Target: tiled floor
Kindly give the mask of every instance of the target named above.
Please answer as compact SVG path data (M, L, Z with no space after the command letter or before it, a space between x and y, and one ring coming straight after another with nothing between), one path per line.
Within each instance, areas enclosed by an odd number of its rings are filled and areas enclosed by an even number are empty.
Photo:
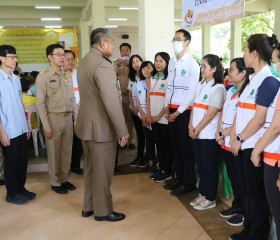
M0 187L0 240L65 240L137 240L195 240L228 239L228 234L224 233L218 237L213 238L208 235L207 232L193 215L186 208L182 203L180 199L171 196L168 191L164 190L161 184L157 184L151 181L148 173L137 173L113 176L112 190L115 210L126 213L126 220L114 223L106 222L96 222L93 217L85 218L81 217L83 194L83 178L72 173L70 175L70 181L76 185L77 189L66 195L60 195L51 191L47 173L43 172L40 173L28 173L27 188L37 193L37 199L25 205L19 206L5 202L5 196L6 192L4 186ZM133 151L125 150L120 150L120 164L128 163L133 155ZM224 226L216 226L222 230L226 225L224 220ZM218 216L218 209L213 213ZM36 159L32 161L33 165L39 158Z

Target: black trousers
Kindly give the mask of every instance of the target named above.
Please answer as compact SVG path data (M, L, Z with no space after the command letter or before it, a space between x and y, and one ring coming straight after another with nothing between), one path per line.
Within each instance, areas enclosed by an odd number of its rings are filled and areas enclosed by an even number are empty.
M195 155L195 159L197 166L200 179L199 190L200 194L204 196L208 200L213 202L216 198L217 193L218 177L219 179L218 170L218 154L219 146L215 139L196 139L192 141Z
M244 176L244 171L243 164L238 162L242 161L242 159L240 158L236 158L232 153L232 152L222 149L221 150L222 156L225 163L228 175L231 182L232 189L233 191L234 199L232 203L232 207L235 208L239 208L241 209L241 213L245 214L245 207L241 200L242 196L242 192L240 186L241 182L239 176Z
M5 183L7 191L7 196L14 196L17 194L21 193L25 190L24 186L26 182L27 171L28 157L27 135L25 133L15 138L10 139L10 146L3 146L4 162L4 171Z
M277 165L275 166L274 167L266 164L264 164L264 179L266 194L270 209L271 212L274 217L275 222L276 226L277 239L279 240L280 238L280 192L276 185L276 182L280 173L280 169Z
M159 164L160 169L163 170L166 174L170 175L172 170L172 158L170 146L170 139L169 135L168 126L167 124L155 123L153 124L152 125L152 131L154 139L156 144L157 154L157 160Z
M170 137L170 141L172 154L172 160L175 165L175 169L178 180L183 184L188 185L195 185L196 180L195 179L195 163L193 150L191 142L191 138L189 136L188 131L188 127L190 116L190 110L186 110L181 114L179 114L175 121L168 124L169 133ZM169 109L170 113L174 113L177 109Z
M73 135L72 153L71 164L71 168L72 170L76 169L80 169L81 155L82 157L83 150L82 143L81 141L75 133Z
M156 161L155 150L155 142L153 136L152 130L146 127L142 126L142 130L145 138L146 146L146 160L149 161L151 160Z
M243 226L250 236L249 240L264 240L268 239L269 234L270 230L269 219L269 208L266 196L264 184L264 167L263 163L260 167L255 167L250 159L253 148L242 150L242 161L243 159L245 185L246 189L245 204L246 209L244 222Z
M132 118L136 132L137 136L137 158L144 158L145 140L144 133L143 135L142 123L138 116L137 116L134 114L132 114Z

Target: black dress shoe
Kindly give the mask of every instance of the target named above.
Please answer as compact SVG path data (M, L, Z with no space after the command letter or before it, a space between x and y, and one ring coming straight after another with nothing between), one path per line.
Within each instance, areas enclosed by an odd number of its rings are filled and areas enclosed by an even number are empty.
M22 194L18 194L14 196L8 196L7 194L6 199L6 201L12 203L19 205L27 203L29 201L28 197L27 197Z
M170 194L174 196L180 196L186 193L191 192L195 189L195 186L191 185L185 185L181 184L181 185L177 187L178 188L172 190Z
M85 217L89 217L93 215L95 213L92 211L84 211L83 209L82 214L82 216Z
M60 194L67 194L68 192L66 189L61 186L51 186L51 189L57 193Z
M1 179L0 180L0 186L5 185L5 180Z
M174 179L174 181L172 181L168 183L167 182L164 186L164 189L172 190L175 189L180 186L180 183L178 179Z
M61 186L62 187L67 190L75 190L76 188L74 185L67 181L67 182L62 183Z
M84 175L84 173L83 169L79 168L74 168L76 169L72 169L70 170L78 175Z
M29 190L24 189L24 192L23 190L22 195L26 196L29 200L32 200L36 198L36 194L33 192L27 191Z
M123 220L125 217L126 216L122 213L118 213L113 211L112 213L106 216L95 216L95 220L97 221L101 221L106 220L104 221L114 222Z

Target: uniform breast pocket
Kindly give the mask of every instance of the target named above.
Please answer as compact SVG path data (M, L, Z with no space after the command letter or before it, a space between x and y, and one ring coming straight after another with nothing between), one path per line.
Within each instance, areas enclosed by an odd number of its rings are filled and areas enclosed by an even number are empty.
M49 82L47 92L48 96L53 96L59 93L60 89L59 83L56 81L51 81L53 82Z

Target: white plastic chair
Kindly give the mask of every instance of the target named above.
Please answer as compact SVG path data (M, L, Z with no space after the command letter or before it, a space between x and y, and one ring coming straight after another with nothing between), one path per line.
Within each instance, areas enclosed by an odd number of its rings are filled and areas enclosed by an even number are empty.
M42 132L40 126L40 120L38 112L37 107L33 105L24 105L27 118L29 128L32 132L33 143L34 143L35 156L39 156L38 146L38 142L37 135L39 135L39 137L42 148L45 148L45 144L44 144ZM32 114L35 114L37 122L35 127L34 125L32 128L32 123L31 119Z

